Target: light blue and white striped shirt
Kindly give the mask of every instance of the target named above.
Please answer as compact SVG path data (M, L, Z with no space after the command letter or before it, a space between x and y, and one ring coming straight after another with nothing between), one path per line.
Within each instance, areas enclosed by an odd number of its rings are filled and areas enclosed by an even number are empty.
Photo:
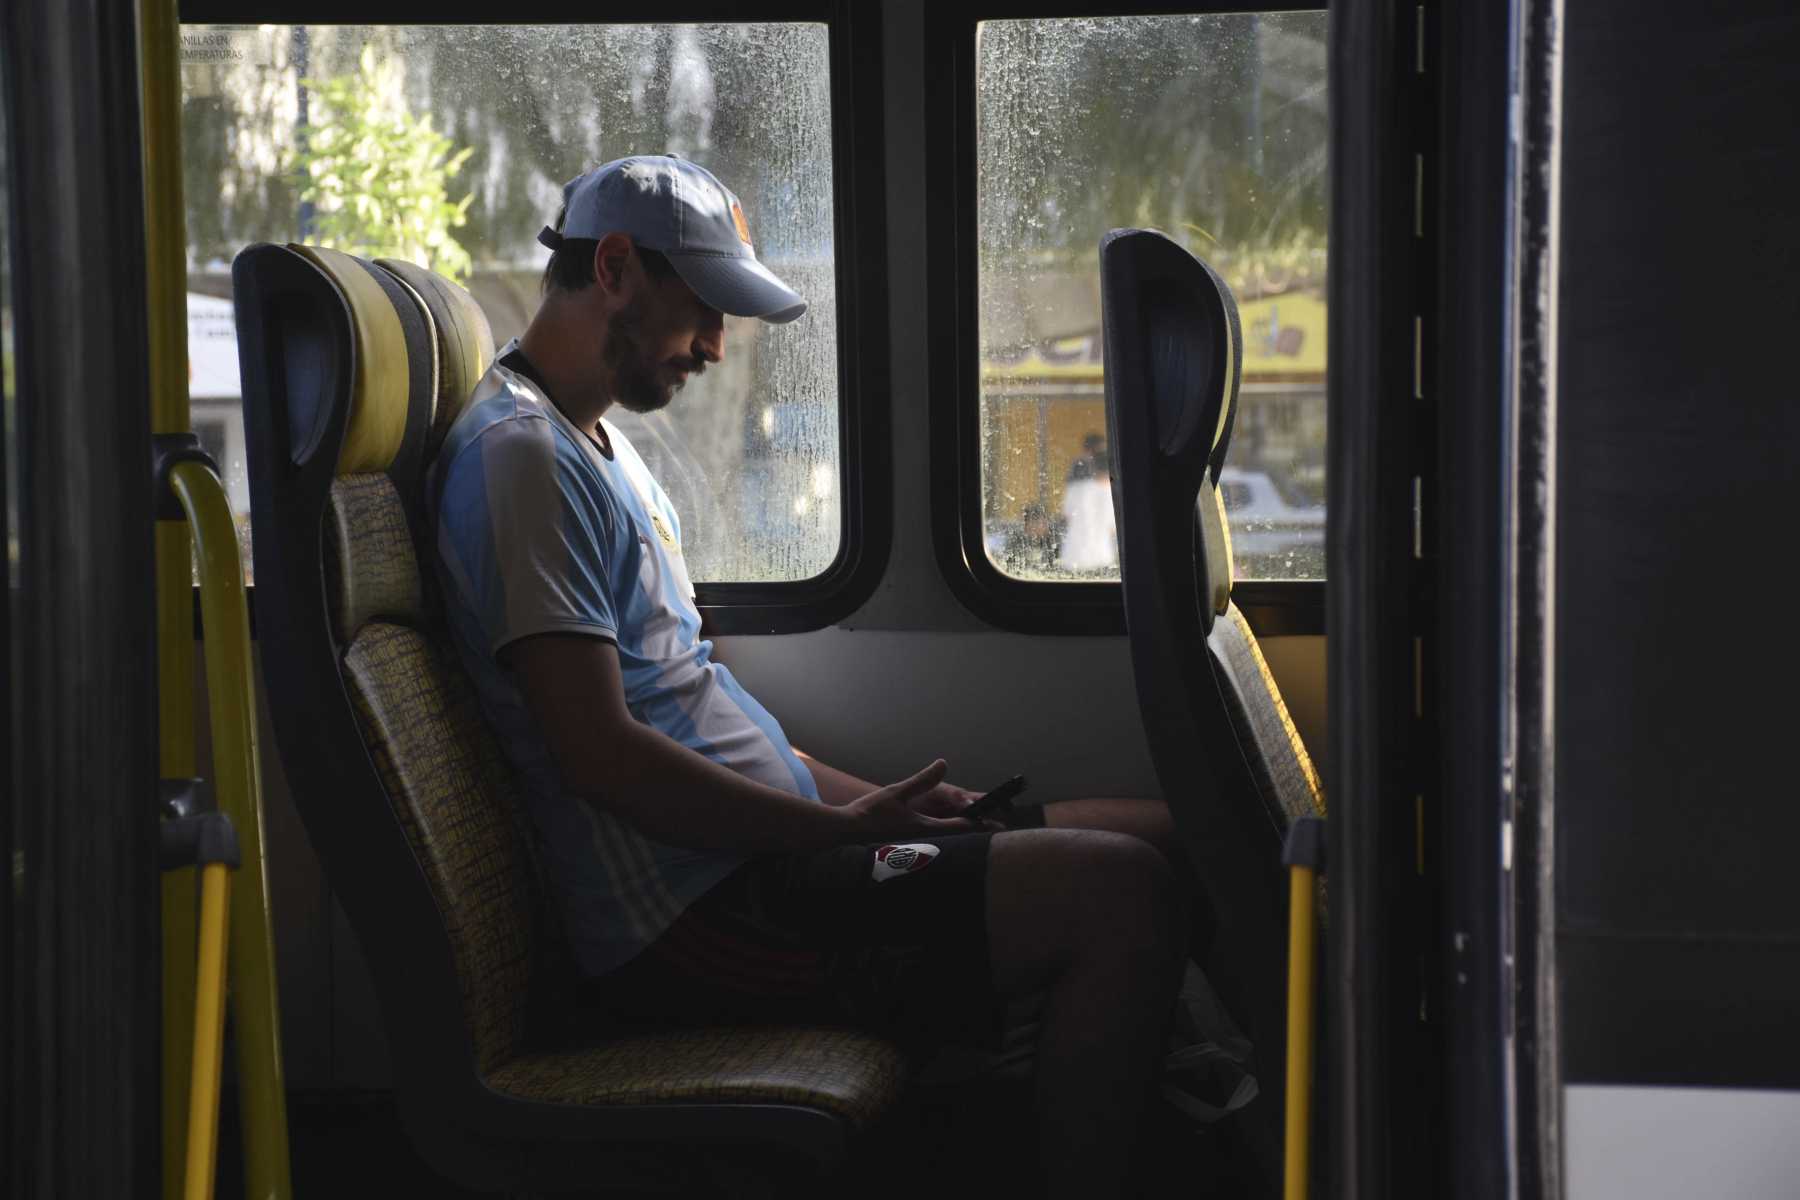
M623 434L603 420L614 457L569 422L533 380L496 362L479 382L469 407L450 430L431 474L438 567L452 632L488 718L525 785L528 804L577 959L589 974L605 973L632 958L666 929L682 911L744 860L740 855L678 848L650 840L600 806L569 794L514 679L497 664L496 653L508 643L534 634L559 633L601 637L617 645L627 706L633 716L681 744L760 783L818 800L811 772L793 753L777 721L718 663L712 662L681 552L679 522L671 505Z

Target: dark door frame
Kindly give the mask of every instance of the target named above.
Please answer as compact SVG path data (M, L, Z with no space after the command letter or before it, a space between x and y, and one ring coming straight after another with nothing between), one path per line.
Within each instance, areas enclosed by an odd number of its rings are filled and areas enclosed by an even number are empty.
M4 806L10 901L5 929L5 1191L18 1198L139 1195L159 1177L160 992L155 650L144 236L134 7L95 0L18 0L0 11L0 46L4 47L8 230L16 354L17 429L13 433L20 532L20 584L7 598L10 763Z

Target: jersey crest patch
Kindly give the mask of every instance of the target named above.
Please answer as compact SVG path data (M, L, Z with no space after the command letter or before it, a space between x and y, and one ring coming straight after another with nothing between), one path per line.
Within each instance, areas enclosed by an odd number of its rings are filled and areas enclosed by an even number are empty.
M872 867L872 879L877 883L922 870L930 864L940 852L940 847L927 843L883 845L875 851Z
M674 553L680 554L680 547L673 533L657 511L650 509L649 515L652 526L665 548Z

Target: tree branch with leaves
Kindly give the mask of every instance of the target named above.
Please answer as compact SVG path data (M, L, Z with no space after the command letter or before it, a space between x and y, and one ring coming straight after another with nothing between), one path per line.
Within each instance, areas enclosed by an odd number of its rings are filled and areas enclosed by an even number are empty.
M306 79L318 117L305 125L292 163L302 179L301 200L314 206L312 241L319 245L369 257L392 257L411 261L460 282L473 268L470 253L450 232L466 223L473 192L452 203L447 188L472 153L472 146L456 150L452 139L434 129L431 115L415 116L404 101L402 66L396 59L378 63L371 43L362 50L357 72L321 80Z

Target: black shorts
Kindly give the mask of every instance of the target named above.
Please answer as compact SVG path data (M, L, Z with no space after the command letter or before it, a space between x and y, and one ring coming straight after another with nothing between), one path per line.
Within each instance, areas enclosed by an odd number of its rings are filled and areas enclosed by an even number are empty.
M993 990L986 925L987 858L991 833L980 832L758 857L744 864L690 907L644 952L617 970L586 982L585 1001L628 1029L752 1023L825 1023L869 1029L909 1046L948 1042L987 1046L996 1038L1005 1006Z

